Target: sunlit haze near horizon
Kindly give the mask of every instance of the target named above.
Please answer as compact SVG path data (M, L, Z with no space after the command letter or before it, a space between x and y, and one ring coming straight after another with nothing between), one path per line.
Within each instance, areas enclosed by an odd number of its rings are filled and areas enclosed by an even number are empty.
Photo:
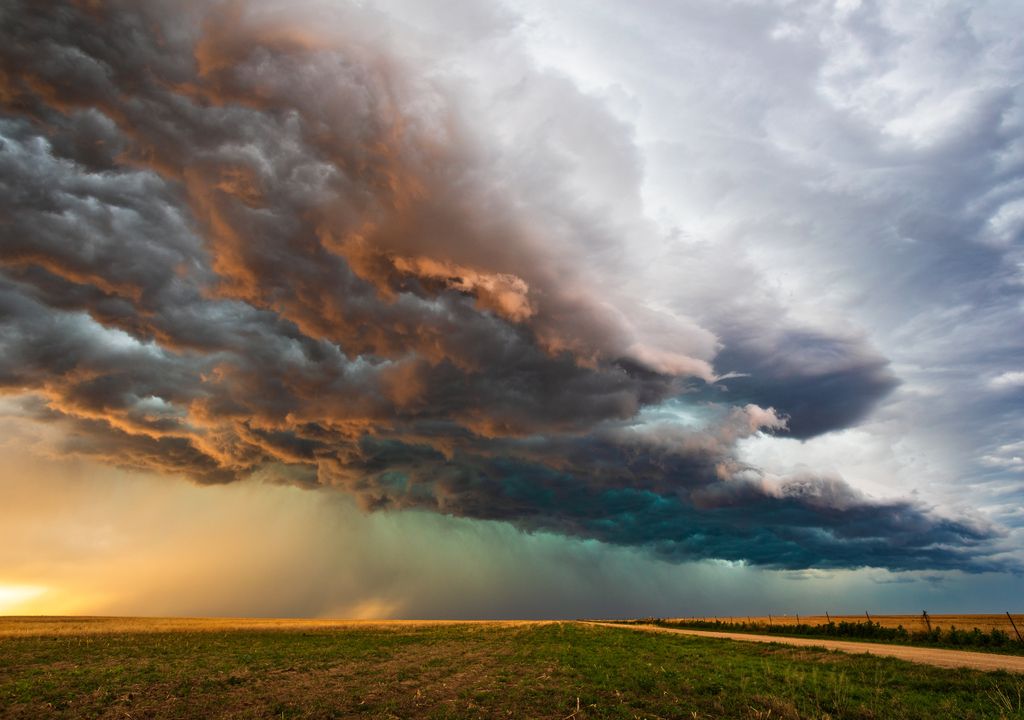
M790 1L250 0L10 2L0 5L0 614L59 614L407 618L509 618L1020 611L1024 588L1024 10L1022 2Z

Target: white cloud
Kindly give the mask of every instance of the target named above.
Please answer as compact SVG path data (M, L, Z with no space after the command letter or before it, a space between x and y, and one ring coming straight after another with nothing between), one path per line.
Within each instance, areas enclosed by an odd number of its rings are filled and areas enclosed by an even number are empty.
M1000 391L1014 389L1024 387L1024 371L1007 371L991 379L988 384L994 390Z

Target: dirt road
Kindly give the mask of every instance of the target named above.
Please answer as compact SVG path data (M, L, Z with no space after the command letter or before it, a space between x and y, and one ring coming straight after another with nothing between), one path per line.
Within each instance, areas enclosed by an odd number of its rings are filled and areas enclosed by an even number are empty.
M806 647L815 647L851 653L862 653L899 658L908 661L950 668L967 668L986 671L1004 670L1010 672L1024 673L1024 656L1003 655L987 653L897 645L812 638L802 638L668 628L652 625L626 625L611 623L591 623L602 626L631 629L639 631L672 633L752 642L775 643Z

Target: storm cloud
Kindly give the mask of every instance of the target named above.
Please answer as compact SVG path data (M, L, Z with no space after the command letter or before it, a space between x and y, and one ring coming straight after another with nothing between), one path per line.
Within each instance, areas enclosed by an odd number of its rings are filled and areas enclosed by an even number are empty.
M1000 527L977 517L949 517L912 500L877 500L828 473L774 475L742 461L736 443L764 432L806 438L857 424L899 383L886 358L862 335L805 325L745 296L738 285L671 303L651 303L634 290L641 274L624 251L636 238L661 233L640 202L643 167L627 126L562 76L533 66L508 39L517 20L507 11L478 9L440 43L403 15L353 4L301 5L254 2L5 4L0 14L0 386L16 398L21 416L62 429L57 451L215 484L255 479L348 491L367 510L423 509L632 547L675 561L711 558L775 567L999 570L1016 566L1002 554ZM463 66L479 42L509 43L509 58L482 90ZM696 252L678 259L695 276L714 264Z

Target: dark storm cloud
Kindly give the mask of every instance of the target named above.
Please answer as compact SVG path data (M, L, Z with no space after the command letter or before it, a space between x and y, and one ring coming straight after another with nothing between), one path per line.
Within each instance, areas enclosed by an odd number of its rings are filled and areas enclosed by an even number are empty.
M788 418L787 429L792 437L804 439L854 425L898 385L886 359L865 350L863 343L807 331L787 330L767 343L750 343L740 334L732 342L727 334L724 350L716 357L716 364L739 374L721 381L732 402L751 402L764 407L773 407Z
M607 543L646 546L665 559L714 558L784 569L857 567L869 564L896 570L959 569L978 572L1013 568L1012 562L984 556L995 529L986 524L931 516L907 501L873 502L838 479L809 476L770 480L751 468L741 468L709 447L678 450L654 446L623 445L606 438L588 438L529 447L526 456L558 458L556 463L524 462L520 448L504 446L502 457L484 457L461 451L449 460L428 446L364 440L350 457L321 464L321 480L347 488L367 509L416 508L462 516L510 521L521 527L597 539ZM723 465L728 467L730 481L722 482Z
M454 89L437 77L441 63L418 49L409 29L367 9L341 6L320 23L267 3L152 3L8 4L0 12L0 228L0 385L8 393L37 398L24 414L62 427L61 452L93 456L121 466L186 474L203 483L249 478L343 487L369 508L418 508L651 549L669 559L720 558L782 568L884 566L896 569L1000 567L995 528L943 518L909 502L874 502L833 477L771 477L737 460L736 441L785 425L767 406L789 415L793 434L805 437L854 423L894 384L884 361L854 342L786 331L775 346L726 342L728 368L754 375L725 381L732 394L702 402L710 421L700 430L637 421L638 413L713 381L714 336L694 321L646 309L589 278L583 262L591 250L613 265L617 253L600 220L572 205L563 159L500 160L478 128L461 116ZM540 99L556 90L585 113L593 110L568 82L539 79ZM629 163L615 147L609 161ZM617 125L595 114L610 134Z

